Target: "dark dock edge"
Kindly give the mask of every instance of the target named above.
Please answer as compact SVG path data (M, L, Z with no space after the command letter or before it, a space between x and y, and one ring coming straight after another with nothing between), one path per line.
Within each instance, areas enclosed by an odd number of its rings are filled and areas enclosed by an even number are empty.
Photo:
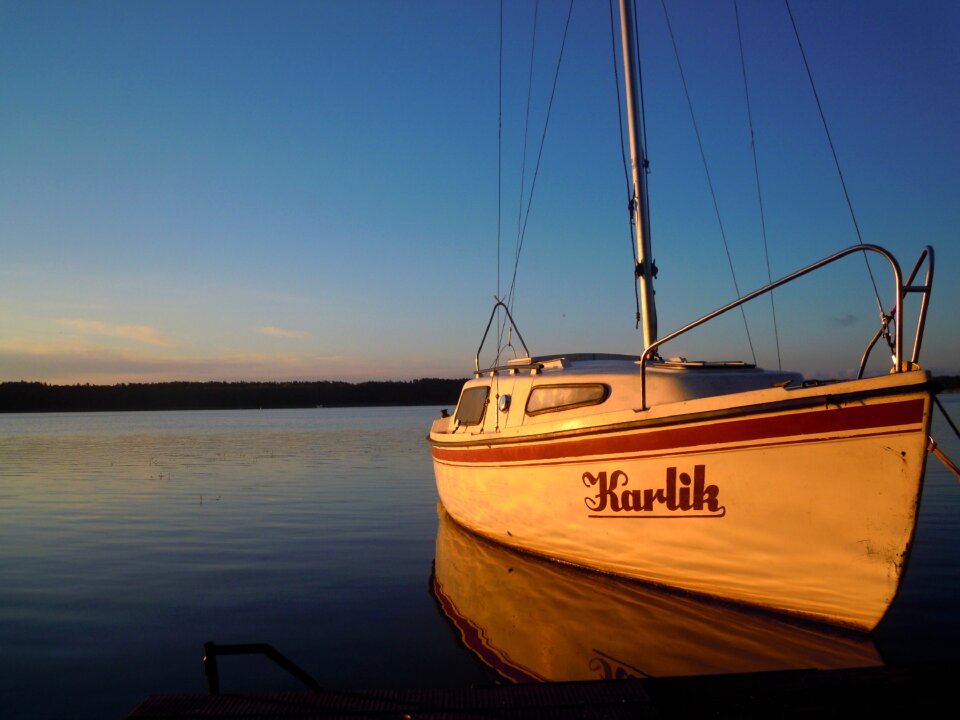
M805 718L860 717L872 712L884 718L899 715L928 718L951 716L957 700L952 687L960 667L960 660L899 667L888 667L830 670L796 670L720 675L492 686L444 689L407 689L355 691L326 689L319 692L263 694L179 695L151 695L128 716L137 720L186 720L192 718L416 718L597 718Z

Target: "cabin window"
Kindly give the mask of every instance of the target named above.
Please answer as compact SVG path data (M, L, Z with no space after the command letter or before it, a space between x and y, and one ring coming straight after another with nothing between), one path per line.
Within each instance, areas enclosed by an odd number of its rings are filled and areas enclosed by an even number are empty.
M480 386L464 390L459 401L455 417L456 422L460 425L475 425L480 424L483 418L487 402L487 398L489 391L489 386Z
M542 385L534 387L531 391L526 408L527 414L532 415L563 410L602 403L608 396L608 387L602 384L594 384L560 385Z

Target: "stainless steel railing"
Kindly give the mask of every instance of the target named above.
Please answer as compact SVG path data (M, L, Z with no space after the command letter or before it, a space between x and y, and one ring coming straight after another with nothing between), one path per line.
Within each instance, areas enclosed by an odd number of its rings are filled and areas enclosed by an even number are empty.
M641 376L641 410L647 410L646 381L646 365L656 354L660 346L719 316L775 289L856 252L872 252L880 255L887 260L893 271L895 283L895 305L889 316L885 316L884 325L868 346L861 363L861 375L870 351L885 330L890 319L894 322L894 372L904 372L914 365L918 359L933 280L934 256L932 247L925 246L906 284L902 283L902 272L895 257L881 246L862 244L847 248L765 286L718 309L659 339L647 347L640 358ZM902 354L902 334L903 320L902 303L906 293L922 292L921 305L916 336L910 366L904 366ZM914 287L912 283L924 260L927 260L927 271L924 285Z
M488 334L490 328L497 311L501 307L504 311L512 329L516 332L517 336L521 343L527 356L531 355L506 305L501 300L497 299L492 311L487 325L475 358L475 364L476 372L480 373L480 355Z

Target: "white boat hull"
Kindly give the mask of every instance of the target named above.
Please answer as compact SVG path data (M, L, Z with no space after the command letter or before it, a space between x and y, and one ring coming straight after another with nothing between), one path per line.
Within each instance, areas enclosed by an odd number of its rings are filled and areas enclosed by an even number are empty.
M897 592L916 522L928 435L931 396L925 386L897 388L895 377L830 385L838 400L811 407L809 397L825 397L823 388L796 390L790 405L765 411L754 401L768 391L741 394L752 402L740 407L736 395L685 402L683 416L624 422L625 413L615 413L603 424L594 416L575 423L540 424L507 432L456 436L436 431L431 434L437 487L444 507L455 520L486 537L547 557L599 571L868 630L878 623Z

